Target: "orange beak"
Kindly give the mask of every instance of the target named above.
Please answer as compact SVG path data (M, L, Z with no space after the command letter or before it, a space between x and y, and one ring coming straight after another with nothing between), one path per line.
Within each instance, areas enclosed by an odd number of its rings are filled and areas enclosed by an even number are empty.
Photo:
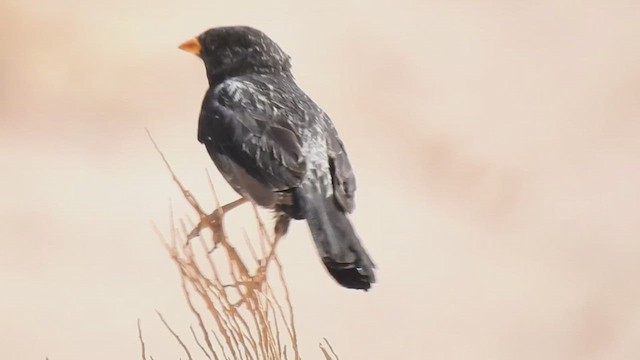
M186 41L179 46L179 50L180 49L198 56L200 55L201 47L200 43L197 38L194 37Z

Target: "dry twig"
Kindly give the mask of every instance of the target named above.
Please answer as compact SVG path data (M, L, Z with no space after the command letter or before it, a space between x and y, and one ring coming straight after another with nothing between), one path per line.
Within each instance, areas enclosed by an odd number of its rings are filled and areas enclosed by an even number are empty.
M182 194L200 219L192 231L188 232L183 220L179 221L181 232L176 227L173 214L171 220L170 239L166 239L154 225L158 236L178 270L181 281L181 287L188 306L198 323L197 328L189 327L194 341L208 360L220 359L275 360L288 359L291 351L295 360L300 359L291 298L284 276L282 265L277 255L276 248L283 232L270 235L256 211L256 222L259 232L258 238L253 240L245 235L244 239L248 255L254 265L248 264L225 235L223 221L226 213L246 202L243 198L220 207L216 192L209 176L211 188L217 207L213 214L206 214L193 196L181 183L148 131L149 137ZM188 346L168 324L158 311L160 319L183 349L190 360L192 356ZM207 248L205 239L200 231L206 228L211 229L211 239L214 245L213 250ZM325 338L330 354L321 343L320 348L327 359L338 359ZM138 328L143 360L147 359L139 322ZM279 284L280 292L274 290L274 280ZM282 337L281 328L285 329L288 336ZM270 278L268 272L275 271L275 276ZM284 306L279 299L284 294ZM221 272L220 267L226 267L227 271ZM200 343L197 331L204 342ZM210 333L216 341L211 342ZM198 237L201 241L192 241Z

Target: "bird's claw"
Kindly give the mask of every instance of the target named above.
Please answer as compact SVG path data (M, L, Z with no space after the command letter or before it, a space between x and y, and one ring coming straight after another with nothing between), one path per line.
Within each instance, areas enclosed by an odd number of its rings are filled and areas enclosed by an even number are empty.
M216 209L214 212L201 218L200 222L191 230L187 236L187 241L189 241L198 236L199 236L201 230L208 227L212 229L214 233L222 229L222 222L224 213Z

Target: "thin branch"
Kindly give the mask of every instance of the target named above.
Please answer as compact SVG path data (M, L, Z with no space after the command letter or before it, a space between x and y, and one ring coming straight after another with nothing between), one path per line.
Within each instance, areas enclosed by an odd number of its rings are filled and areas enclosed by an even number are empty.
M332 346L329 341L325 338L323 336L323 339L326 344L329 348L334 358L334 359L338 359L338 357Z
M201 217L205 216L205 212L201 209L199 205L195 200L192 195L183 185L179 180L176 175L166 158L162 152L153 138L149 130L145 128L146 132L154 147L158 153L161 157L165 165L172 176L174 183L178 186L182 193L185 198L190 204L201 216Z
M146 356L146 352L145 345L142 334L140 318L139 320L138 318L137 323L138 335L140 342L141 346L141 350L142 360L147 360Z
M156 311L156 312L160 319L168 330L174 337L182 347L184 350L189 360L193 360L190 352L188 348L181 339L173 330L170 326L165 320L161 313L157 310Z
M211 356L209 354L201 344L199 341L197 336L194 331L192 326L189 326L189 328L196 343L200 348L205 355L209 360L212 360ZM215 353L214 354L215 356Z
M188 305L193 314L196 316L200 329L203 334L205 341L209 350L214 356L215 360L219 360L218 356L214 350L207 331L202 318L201 314L197 311L192 302L191 297L187 289L185 281L185 276L181 274L181 286Z
M225 360L230 360L226 353L225 349L222 343L216 334L215 331L211 330L211 332L219 347L222 349Z
M296 360L300 360L300 357L297 345L297 333L295 327L295 323L292 303L291 300L290 295L284 276L282 265L277 255L273 257L279 270L278 272L280 280L281 280L285 294L285 297L289 311L290 317L289 324L291 331L291 337L295 358Z
M188 232L184 220L174 218L174 208L170 207L170 239L165 239L154 223L154 228L167 252L179 271L183 294L192 313L198 321L198 327L190 326L190 331L196 344L209 360L251 359L278 360L288 359L290 354L296 360L300 360L292 303L283 272L283 267L277 255L277 246L286 233L286 223L279 221L272 236L265 226L257 209L253 206L258 233L257 239L252 242L244 231L244 241L249 251L246 261L241 257L233 242L229 241L224 230L224 214L248 201L242 198L221 206L209 172L207 174L217 209L210 214L206 214L195 198L180 182L147 129L148 136L182 194L199 217L197 224L186 218L193 230ZM277 296L267 277L267 270L276 272L284 292L282 297ZM164 325L183 348L189 360L193 357L185 344L164 319L161 313L156 311ZM325 338L320 347L325 358L331 360L338 359L329 342ZM199 233L205 227L212 231L213 248L210 251L209 240ZM138 320L138 327L144 360L147 360L140 325ZM200 247L189 240L199 237ZM211 325L213 329L208 329L204 322ZM202 335L198 335L194 329L199 329ZM198 336L204 336L202 343ZM217 258L224 260L218 264ZM282 294L279 288L277 293Z

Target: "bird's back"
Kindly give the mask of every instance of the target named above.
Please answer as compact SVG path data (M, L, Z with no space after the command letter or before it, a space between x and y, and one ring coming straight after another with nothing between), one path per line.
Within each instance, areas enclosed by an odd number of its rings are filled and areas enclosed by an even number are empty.
M291 130L299 143L302 157L306 164L306 172L304 178L322 186L322 191L327 197L331 194L327 138L333 128L331 121L321 108L288 76L266 75L253 74L230 78L215 86L210 93L209 99L205 98L205 102L216 102L234 111L251 114L254 121L248 120L243 120L244 124L252 128L253 133L259 134L269 126L280 126Z

